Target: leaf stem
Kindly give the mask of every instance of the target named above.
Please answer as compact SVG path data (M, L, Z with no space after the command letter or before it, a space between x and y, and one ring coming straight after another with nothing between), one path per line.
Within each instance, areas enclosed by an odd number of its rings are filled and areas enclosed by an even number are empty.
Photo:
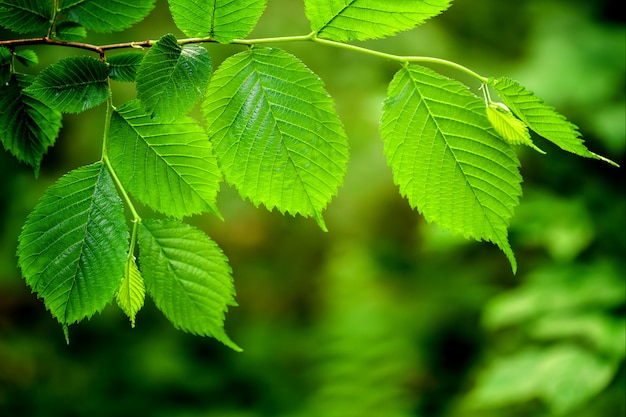
M402 63L431 63L443 65L453 68L467 74L483 83L487 82L488 78L484 77L468 68L454 62L439 58L420 56L405 56L386 53L375 50L354 45L315 37L311 39L315 42L343 49L354 51Z
M133 203L120 180L116 173L116 172L112 165L108 156L108 146L109 130L112 114L114 108L111 97L107 101L107 107L103 138L102 155L102 160L105 164L110 174L128 207L131 212L133 219L133 223L138 224L141 220L141 218L136 210ZM133 230L133 234L137 233L134 226Z
M439 58L422 56L406 56L387 53L355 45L317 37L315 31L305 35L248 39L234 39L231 44L248 46L261 44L310 41L317 43L357 52L401 63L425 63L443 65L467 74L483 83L487 83L488 79L466 67L451 61ZM13 47L24 45L47 44L89 50L99 54L102 58L106 50L150 47L158 41L151 40L128 42L103 45L96 45L78 42L70 42L53 39L47 36L42 38L34 38L11 40L6 41L0 40L0 46ZM181 38L177 41L181 45L199 43L217 43L212 37Z

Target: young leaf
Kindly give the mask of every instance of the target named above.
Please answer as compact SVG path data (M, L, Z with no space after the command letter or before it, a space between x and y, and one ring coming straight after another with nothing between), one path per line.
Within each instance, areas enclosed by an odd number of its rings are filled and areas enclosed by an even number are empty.
M138 101L131 101L115 111L112 116L109 133L109 154L111 162L124 186L139 200L155 210L178 218L207 211L211 211L219 216L216 201L221 176L211 145L202 127L194 120L188 117L181 117L173 123L162 123L155 121L145 114Z
M169 34L162 37L147 53L137 73L137 96L145 107L149 115L159 119L172 120L179 116L187 113L199 100L207 87L212 68L210 58L206 50L202 46L194 45L180 46L173 35Z
M252 30L265 9L267 0L218 0L209 2L205 0L168 0L173 19L179 29L189 37L210 37L220 43L228 43L237 38L242 38L248 35Z
M0 46L0 88L4 86L9 82L11 75L11 71L12 55L11 51L7 48Z
M37 54L33 50L26 49L15 52L16 59L23 65L27 67L32 67L38 64L39 60Z
M99 162L72 171L64 176L48 189L27 219L19 238L18 253L19 263L27 284L42 298L48 310L64 327L102 310L113 297L124 274L124 265L128 243L128 235L122 202L118 196L113 182L104 164Z
M107 62L109 65L109 77L114 80L122 82L135 82L137 71L144 57L143 52L128 52L111 56L107 58Z
M143 279L134 259L127 259L125 266L124 277L116 295L116 301L118 305L130 319L131 323L131 327L135 328L135 318L137 313L143 306L145 298L145 288Z
M0 0L0 25L19 33L24 33L45 34L50 27L52 14L52 3L48 1L18 0Z
M214 144L218 160L228 182L236 186L242 196L250 198L255 205L263 204L270 209L277 207L281 212L298 213L304 216L313 216L324 230L322 212L342 182L348 158L348 144L343 128L335 112L332 100L326 92L320 79L295 57L279 49L253 48L227 59L214 74L202 108L211 140Z
M554 108L547 105L538 97L514 80L507 78L491 78L488 82L497 92L506 106L530 128L539 135L549 140L564 150L580 156L598 159L617 166L613 161L589 151L585 145L576 126L568 121L564 116L556 112Z
M520 120L515 117L505 106L500 103L489 103L486 109L487 117L495 131L507 142L516 145L526 145L534 149L540 153L545 154L545 152L535 146L531 139L527 126Z
M196 335L211 336L237 351L242 350L228 338L223 327L225 313L229 306L237 306L234 298L235 292L228 261L217 244L201 231L183 223L172 220L147 220L141 222L139 232L140 264L148 293L153 299L156 305L173 324L177 328Z
M450 5L452 0L424 0L402 1L374 0L305 0L305 9L307 17L310 21L312 30L320 37L341 42L382 38L413 28L430 18L439 14L447 9Z
M32 97L22 94L22 90L32 83L30 76L15 74L7 85L0 85L0 137L5 149L11 152L17 159L30 165L34 168L35 175L38 175L41 161L48 148L53 145L58 135L61 125L61 114Z
M420 66L405 66L395 76L389 87L383 110L381 131L385 144L384 152L392 169L395 182L399 185L401 194L407 197L411 206L418 209L428 221L433 221L443 228L480 240L485 239L495 243L507 256L515 272L516 264L513 253L509 245L507 228L521 194L521 177L518 171L519 161L509 145L495 135L484 113L484 103L469 92L464 85Z
M87 29L99 32L110 32L123 30L144 19L154 7L154 0L136 0L132 1L112 0L107 1L95 0L62 0L60 8L61 12L66 15L68 19L78 23Z
M86 37L87 33L85 28L81 25L75 22L71 21L62 21L55 24L55 37L60 40L67 41L79 41Z
M24 92L60 112L77 113L99 105L109 98L110 92L107 81L108 71L106 64L96 59L88 57L72 57L63 59L45 69Z

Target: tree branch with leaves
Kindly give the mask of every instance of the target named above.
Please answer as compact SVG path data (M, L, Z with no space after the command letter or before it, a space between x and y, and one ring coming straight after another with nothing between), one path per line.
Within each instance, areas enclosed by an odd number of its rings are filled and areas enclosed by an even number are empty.
M417 26L449 9L452 0L415 1L411 2L305 0L305 10L313 31L304 35L246 40L265 9L266 0L168 0L174 22L188 38L165 34L159 39L100 45L82 43L88 32L108 32L124 30L147 17L155 0L129 2L85 0L0 0L0 26L29 37L0 41L0 138L6 150L38 172L46 152L56 142L64 113L79 113L99 105L107 105L101 160L67 173L46 191L26 221L18 243L19 265L27 283L67 332L68 326L101 311L114 297L133 325L147 293L175 327L194 334L212 336L236 350L240 349L224 333L224 319L228 306L235 305L233 280L226 256L205 233L183 222L184 217L208 212L221 217L216 201L222 179L257 206L313 218L326 231L323 212L341 187L350 155L347 135L320 78L295 56L269 43L308 42L398 62L399 69L389 84L379 127L385 154L400 192L428 221L472 239L491 241L505 253L515 273L517 266L507 230L522 192L516 145L534 146L530 131L566 151L617 165L587 149L576 127L515 80L483 76L455 62L433 57L399 56L358 46L350 42L389 37ZM98 55L64 58L32 76L18 72L18 64L35 67L39 60L30 45L78 48ZM233 44L246 47L213 69L212 60L203 43ZM134 83L138 99L115 107L109 80ZM428 67L444 65L474 78L482 85L481 93ZM167 218L141 219L134 206L136 200ZM205 128L187 114L200 101ZM129 229L123 207L131 212ZM491 92L504 102L491 101Z

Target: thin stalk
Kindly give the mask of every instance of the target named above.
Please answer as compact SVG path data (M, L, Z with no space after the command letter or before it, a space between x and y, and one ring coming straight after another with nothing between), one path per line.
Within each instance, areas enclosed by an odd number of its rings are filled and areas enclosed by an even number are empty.
M487 83L488 79L473 71L457 63L443 59L431 57L419 56L403 56L386 53L350 44L315 37L311 38L315 42L347 50L363 53L368 55L382 58L402 63L427 63L443 65L456 69L477 79L483 83Z
M103 138L102 155L101 159L105 164L123 199L131 212L134 223L140 223L141 218L135 208L133 203L117 175L112 165L108 156L108 142L110 122L111 120L113 108L112 99L108 98L107 105ZM134 227L133 234L135 231Z

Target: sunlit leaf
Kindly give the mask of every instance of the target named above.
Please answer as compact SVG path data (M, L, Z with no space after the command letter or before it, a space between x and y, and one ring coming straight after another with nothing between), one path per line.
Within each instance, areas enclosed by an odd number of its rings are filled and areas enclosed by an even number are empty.
M58 111L70 113L77 113L99 105L108 99L110 95L107 79L108 71L106 64L97 59L88 57L69 57L61 60L45 69L25 91L26 94L30 95Z
M169 34L162 37L147 53L137 73L137 96L146 109L149 115L159 119L172 120L179 116L187 113L198 101L206 89L211 72L211 60L206 50L202 46L192 45L180 46L173 35Z
M224 330L224 319L228 306L235 306L235 292L228 260L217 245L206 235L196 228L174 220L152 220L146 219L140 224L139 235L140 256L139 260L148 293L153 299L156 305L173 324L177 328L196 335L211 336L237 351L242 350L230 340Z
M449 7L452 0L415 0L411 1L383 0L305 0L306 14L311 23L311 28L320 37L337 41L344 41L384 38L415 27L428 19L441 13Z
M60 11L71 20L78 23L87 29L99 32L110 32L123 30L144 19L154 7L154 0L135 0L131 1L115 0L61 0Z
M124 265L128 243L128 232L126 226L123 206L108 172L103 163L97 163L74 170L64 176L48 189L27 219L19 238L18 255L19 263L27 284L42 298L48 310L64 327L102 310L107 303L111 301L124 275Z
M507 78L490 78L489 83L497 92L506 106L530 128L539 135L549 140L564 150L580 156L598 159L616 166L614 162L592 152L585 146L577 127L571 123L562 115L556 112L554 108L547 105L538 97L514 80Z
M215 202L221 179L221 175L211 145L202 127L194 120L188 117L179 117L175 122L167 123L157 122L145 114L138 101L132 101L116 110L112 116L109 134L109 156L114 167L125 187L139 200L155 210L178 218L208 211L219 215Z
M383 110L381 131L385 146L384 151L402 195L407 197L411 206L418 209L428 221L435 222L441 227L478 240L488 240L494 243L507 255L514 271L517 265L508 242L508 225L521 194L521 177L518 171L519 162L510 146L495 135L484 113L484 103L468 91L464 85L420 66L405 66L395 76L389 87Z
M531 139L528 128L522 121L518 119L505 107L500 103L489 103L486 109L487 117L493 127L500 137L509 143L516 145L525 145L530 147L543 154L546 154L542 150L535 146Z
M41 161L48 148L54 144L61 126L61 114L35 99L22 93L23 89L31 84L32 78L28 76L15 74L7 85L0 85L0 138L5 148L9 151L19 160L32 166L37 176Z
M143 307L145 296L145 288L143 279L134 259L127 259L125 266L124 277L120 286L116 294L116 301L118 305L130 319L131 323L131 327L135 327L135 318L138 311Z
M263 204L270 209L277 207L280 211L314 217L324 229L322 212L342 182L348 157L348 144L343 128L335 112L332 100L326 92L320 79L295 57L279 49L253 48L226 59L213 76L202 107L210 136L220 165L228 182L236 186L242 196L248 198L256 205Z
M50 27L52 15L52 2L39 0L38 1L30 0L0 0L0 25L19 33L45 34Z
M242 38L248 35L253 29L265 8L266 0L218 0L214 1L196 0L168 0L173 19L180 30L188 36L193 37L209 37L221 43L228 43L237 38Z

